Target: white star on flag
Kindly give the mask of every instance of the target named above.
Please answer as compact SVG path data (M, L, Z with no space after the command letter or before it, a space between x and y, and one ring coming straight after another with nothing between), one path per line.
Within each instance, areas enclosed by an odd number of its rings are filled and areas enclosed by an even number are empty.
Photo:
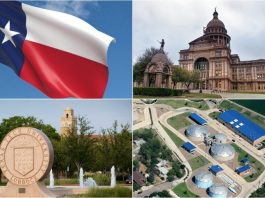
M4 28L4 29L0 27L0 29L4 34L5 36L3 40L2 39L2 44L10 40L11 43L16 47L16 46L12 38L14 36L21 33L14 31L10 30L10 21L8 21Z

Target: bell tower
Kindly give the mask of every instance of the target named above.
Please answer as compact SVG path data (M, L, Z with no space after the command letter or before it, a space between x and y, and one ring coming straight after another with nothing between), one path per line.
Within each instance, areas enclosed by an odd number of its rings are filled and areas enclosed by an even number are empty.
M73 131L74 134L77 134L77 119L74 115L74 110L72 108L68 107L64 110L64 113L62 117L61 118L61 126L60 133L61 131L61 136L65 136L66 135L71 131Z

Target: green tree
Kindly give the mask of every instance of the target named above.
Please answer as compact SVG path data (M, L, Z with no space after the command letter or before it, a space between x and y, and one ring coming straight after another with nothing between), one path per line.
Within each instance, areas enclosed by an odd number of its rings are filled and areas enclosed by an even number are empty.
M55 140L59 141L60 140L60 136L52 126L48 124L44 124L42 120L38 120L38 119L32 116L27 117L21 116L14 116L7 119L3 119L1 124L0 125L0 141L2 141L2 140L7 133L14 129L18 127L32 127L40 130L46 134L49 138L51 140Z
M174 67L172 75L172 79L174 86L179 82L181 82L185 85L187 90L189 90L189 88L192 83L196 83L200 82L200 75L199 71L196 70L190 71L184 68L178 67Z
M65 137L63 137L63 144L66 151L68 155L67 160L68 158L67 162L71 168L71 164L75 166L79 173L79 171L81 167L85 169L86 170L91 170L91 168L95 159L94 151L95 141L91 136L94 132L93 128L90 124L86 117L80 116L78 118L77 126L78 124L79 134L76 134L74 130L73 129L69 129L69 131Z
M182 82L182 78L183 68L180 68L182 67L175 65L177 66L173 66L172 69L172 75L173 89L175 89L177 84L177 83Z
M135 171L139 169L139 161L137 160L133 160L133 167L134 171Z
M118 127L118 123L116 120L111 128L103 129L101 132L100 138L98 141L96 148L97 158L96 163L98 168L104 172L109 171L112 166L115 166L118 173L117 176L121 176L124 181L126 175L131 175L132 167L132 161L131 157L132 149L132 137L131 132L128 124Z
M150 183L153 183L154 181L154 174L150 174L148 178L147 177L147 181Z

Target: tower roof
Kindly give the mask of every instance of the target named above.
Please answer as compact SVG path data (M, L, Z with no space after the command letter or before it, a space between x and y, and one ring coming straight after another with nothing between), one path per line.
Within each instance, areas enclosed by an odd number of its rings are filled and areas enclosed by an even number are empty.
M66 107L65 111L66 110L74 110L70 107Z
M156 63L160 62L164 64L168 64L169 62L167 56L164 51L163 49L160 49L157 54L155 54L152 58L151 62Z
M217 30L217 28L220 28L224 30L225 31L221 33L226 33L225 25L224 24L218 17L218 12L216 10L216 8L213 14L213 18L207 25L206 29L206 33L211 33L209 32L218 33L216 32L220 30ZM211 29L212 31L209 30ZM219 33L221 32L217 32Z

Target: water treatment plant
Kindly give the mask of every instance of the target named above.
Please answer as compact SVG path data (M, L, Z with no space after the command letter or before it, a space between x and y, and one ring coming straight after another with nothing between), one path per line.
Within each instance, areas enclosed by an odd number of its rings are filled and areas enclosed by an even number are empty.
M153 186L144 187L141 192L136 196L147 196L156 190L163 189L180 197L193 196L218 198L235 197L247 197L260 186L265 179L265 174L264 170L265 164L265 134L265 122L257 122L263 119L265 120L263 116L228 100L163 100L161 99L152 104L148 104L144 103L139 100L134 100L134 107L136 116L134 116L134 130L142 128L150 128L155 129L157 134L178 159L181 162L185 165L185 170L186 174L183 178L170 182L166 180Z

